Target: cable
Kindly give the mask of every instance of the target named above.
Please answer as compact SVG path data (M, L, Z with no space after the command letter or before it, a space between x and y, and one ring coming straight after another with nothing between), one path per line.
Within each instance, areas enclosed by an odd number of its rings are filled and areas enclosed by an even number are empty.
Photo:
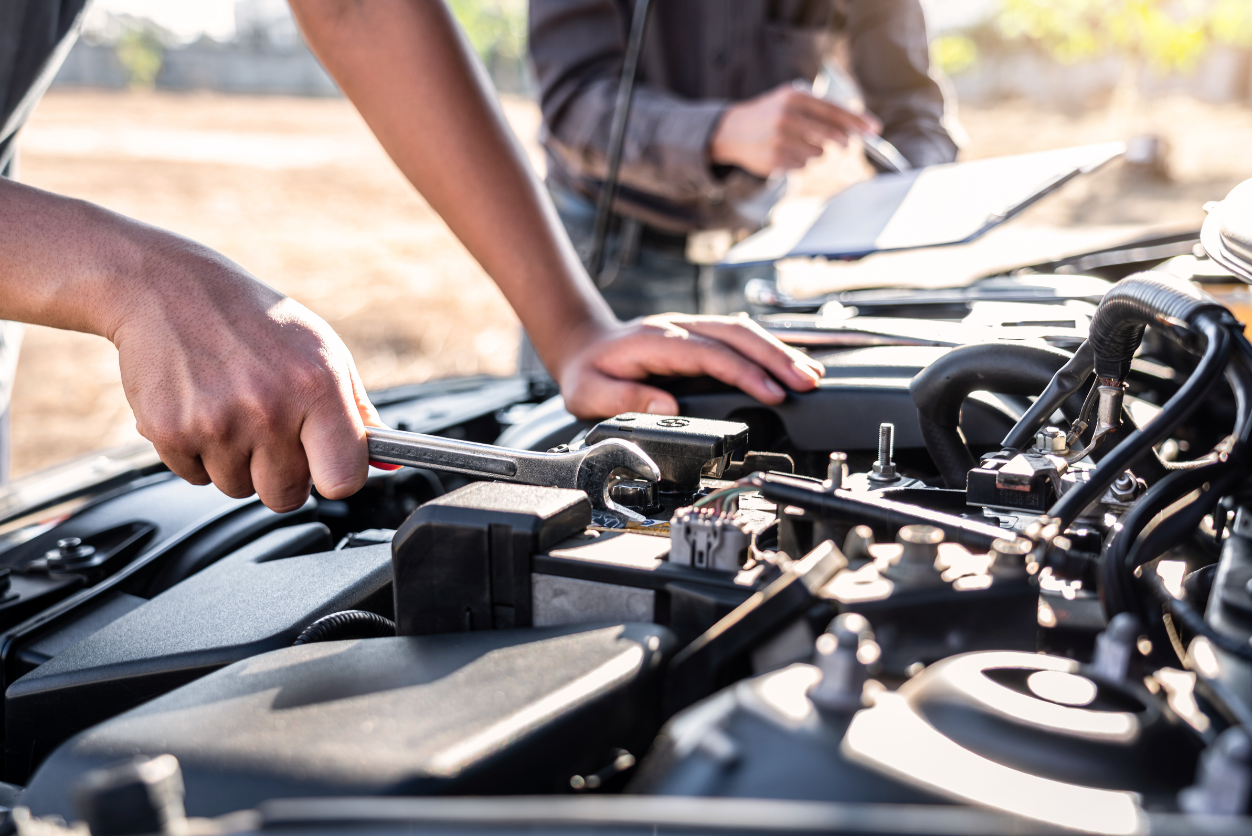
M293 647L308 644L329 641L352 639L392 637L396 635L396 626L393 621L377 614L359 610L348 610L331 614L318 619L303 630L293 643Z
M1121 280L1105 294L1091 320L1088 341L1094 353L1094 370L1098 376L1122 381L1128 376L1133 356L1141 342L1145 328L1150 325L1168 328L1178 333L1186 332L1202 314L1227 315L1226 309L1190 282L1174 279L1162 273L1142 272Z
M740 494L757 491L757 487L749 482L747 476L730 485L710 493L697 499L692 505L695 509L718 503L721 513L732 513L731 502Z
M635 6L612 118L610 144L608 151L606 176L598 196L593 232L593 243L587 258L586 268L598 287L602 286L600 279L603 267L605 246L611 212L616 190L626 129L648 14L651 5L650 0L636 0Z
M1045 389L1010 431L1002 442L1003 449L1021 450L1032 442L1036 433L1068 398L1082 387L1085 381L1092 377L1093 351L1086 339L1076 350L1074 354L1053 376ZM1091 408L1091 399L1097 391L1095 386L1082 409L1082 419Z
M1171 515L1134 544L1128 552L1124 562L1126 567L1133 568L1143 565L1166 553L1170 549L1195 533L1203 518L1213 513L1216 505L1231 486L1238 474L1235 469L1230 469L1211 482L1209 487L1193 502Z
M1154 571L1142 575L1156 598L1166 605L1173 618L1181 622L1194 634L1202 636L1222 650L1246 660L1251 660L1251 648L1249 642L1237 640L1217 631L1187 602L1174 597L1165 587L1161 578Z
M1136 603L1131 564L1127 560L1128 554L1140 534L1159 513L1183 496L1231 470L1235 465L1227 460L1217 460L1198 468L1173 472L1152 487L1123 517L1120 528L1103 552L1098 568L1103 606L1109 617L1121 612L1134 612Z
M1168 401L1157 416L1145 427L1133 432L1097 465L1089 474L1088 481L1070 490L1050 509L1049 516L1060 519L1062 529L1069 525L1129 467L1162 441L1197 409L1225 371L1232 340L1227 323L1208 311L1197 317L1193 327L1207 339L1206 349L1194 372L1185 383Z
M1231 361L1225 371L1225 377L1228 381L1234 395L1237 416L1234 426L1234 434L1238 441L1249 441L1252 406L1251 401L1251 369L1249 353L1249 343L1242 337L1237 337L1238 349L1233 352Z
M967 446L959 429L961 410L967 396L976 391L1029 395L1050 390L1061 369L1074 365L1076 355L1083 360L1088 354L1080 351L1074 356L1050 347L1015 343L980 343L956 348L923 369L909 383L909 393L918 410L920 430L929 453L948 489L965 489L968 472L976 466L975 458ZM1083 383L1087 375L1077 374L1081 379L1071 391L1062 393L1063 402ZM1078 411L1081 398L1074 405ZM1018 435L1013 429L1009 438ZM1053 413L1052 407L1045 417Z

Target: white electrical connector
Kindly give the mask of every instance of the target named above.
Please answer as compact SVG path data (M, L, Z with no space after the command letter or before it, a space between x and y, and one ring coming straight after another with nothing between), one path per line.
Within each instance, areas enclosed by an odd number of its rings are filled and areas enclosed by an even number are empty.
M685 507L676 511L670 523L671 547L669 560L673 563L689 565L695 568L731 572L739 571L746 560L750 537L744 527L730 515L719 513L710 508Z

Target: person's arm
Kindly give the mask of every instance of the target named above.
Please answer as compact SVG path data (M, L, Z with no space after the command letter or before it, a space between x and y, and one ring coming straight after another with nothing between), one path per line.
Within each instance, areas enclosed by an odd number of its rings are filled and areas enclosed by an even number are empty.
M635 381L649 375L708 374L774 404L786 396L775 379L799 391L815 387L821 366L775 340L747 320L707 317L661 317L625 325L617 321L587 276L559 222L554 209L503 116L482 69L445 5L437 0L291 0L292 9L310 45L401 170L492 277L520 317L540 357L561 386L570 412L582 417L599 417L632 410L674 414L679 407L670 394Z
M364 422L378 424L347 349L327 324L299 304L259 282L230 260L196 243L80 201L54 195L0 177L0 318L97 334L111 340L118 349L123 385L140 433L150 440L171 470L195 485L212 481L229 496L245 497L255 493L276 512L296 509L308 498L311 479L325 498L340 499L357 492L367 476Z
M915 167L951 162L957 157L958 146L945 127L946 115L946 98L931 68L925 17L918 0L856 0L848 5L846 30L850 41L853 69L869 111L877 116L884 125L883 134Z

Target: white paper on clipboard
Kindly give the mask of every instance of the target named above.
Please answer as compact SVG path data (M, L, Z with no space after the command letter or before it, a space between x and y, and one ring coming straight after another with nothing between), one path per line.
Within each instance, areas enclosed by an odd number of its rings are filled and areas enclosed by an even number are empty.
M974 240L1080 174L1088 173L1124 153L1124 142L1113 142L933 166L897 174L884 174L856 184L829 198L808 224L793 222L770 225L731 248L723 263L730 265L765 263L795 257L860 258L873 253L966 243Z

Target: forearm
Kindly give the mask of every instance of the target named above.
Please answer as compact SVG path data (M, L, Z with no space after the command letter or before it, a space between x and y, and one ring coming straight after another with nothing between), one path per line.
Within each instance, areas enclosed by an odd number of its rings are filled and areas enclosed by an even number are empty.
M918 0L860 0L850 6L849 31L855 75L862 89L867 106L883 123L883 136L895 144L915 166L953 161L958 147L945 128L946 104L943 90L931 71L925 20Z
M226 312L245 297L265 309L285 297L250 277L225 257L193 241L125 217L92 204L0 179L0 318L96 334L118 343L129 320L155 316L177 325L193 326L208 307Z
M367 4L330 0L293 0L292 7L310 44L403 173L435 209L502 290L527 329L539 353L556 376L565 345L579 331L611 325L614 318L585 273L549 201L505 119L466 42L442 3L432 0L373 0Z
M128 271L125 265L136 257L128 241L125 219L85 202L62 197L0 178L0 318L109 336L116 323L116 285Z
M325 323L298 304L260 282L225 257L188 239L123 217L96 206L0 179L0 318L98 334L111 340L118 350L121 381L136 418L136 429L150 440L171 470L195 484L215 483L225 494L240 498L256 492L273 510L286 511L300 506L308 496L311 478L327 498L344 498L357 490L367 476L364 422L378 423L346 348Z

